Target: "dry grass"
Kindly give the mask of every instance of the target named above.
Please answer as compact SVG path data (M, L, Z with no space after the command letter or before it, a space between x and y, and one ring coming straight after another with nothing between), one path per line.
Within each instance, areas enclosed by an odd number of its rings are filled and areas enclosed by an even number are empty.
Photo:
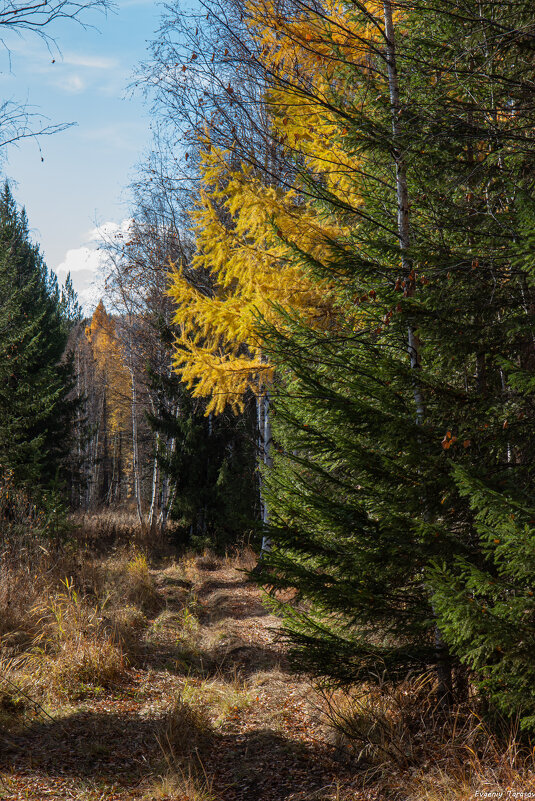
M190 770L186 771L171 760L169 764L169 769L165 776L160 779L158 783L152 786L150 790L146 791L142 797L144 801L218 801L213 789L213 781L205 774L198 775L198 772L194 773Z
M60 698L64 697L72 700L76 700L100 694L104 690L113 686L125 676L126 664L122 649L109 640L79 638L75 644L65 643L53 658L45 659L38 668L42 683L46 685L48 691Z
M232 553L225 557L226 565L237 570L250 571L255 567L258 561L258 556L257 554L250 545L247 544L242 547L238 548Z
M385 682L341 692L319 692L312 704L312 687L284 670L284 654L280 651L280 664L268 629L274 625L263 614L258 591L244 580L243 572L254 567L255 555L250 549L220 557L208 552L192 554L154 569L148 550L139 544L89 550L87 532L76 542L56 548L43 538L33 541L20 527L10 538L0 563L0 729L21 732L25 725L72 708L85 699L85 709L103 698L106 706L137 692L139 675L153 670L142 689L160 707L147 713L154 727L150 731L156 760L137 797L148 800L212 801L226 797L213 781L214 752L241 748L241 736L249 737L251 751L236 756L235 777L253 781L264 759L269 764L270 749L285 744L289 767L316 743L340 761L324 789L302 790L283 797L309 801L351 801L365 797L409 801L475 801L477 792L502 793L505 799L535 791L535 754L521 744L515 730L500 740L467 703L448 716L436 708L432 676L418 677L394 688ZM93 535L113 538L128 519L114 520L112 533L107 518L91 521ZM258 736L267 749L258 763L253 760ZM152 687L153 676L165 693ZM156 727L161 755L153 738ZM284 750L277 752L282 764L286 758ZM80 790L79 799L94 798ZM291 751L296 742L302 751Z
M32 697L32 684L26 671L26 661L24 657L7 658L3 656L0 660L0 730L9 730L18 727L40 715L43 711L36 699Z
M327 722L331 741L345 760L350 762L362 775L364 785L373 788L389 798L407 801L472 801L481 792L496 792L512 798L512 793L535 793L535 750L521 745L516 728L510 728L508 737L500 737L491 731L474 708L466 704L446 713L436 705L436 689L432 673L395 686L383 683L346 692L320 692L316 708Z
M171 755L175 760L184 760L194 754L200 754L210 743L212 730L208 702L201 703L197 697L195 704L188 702L183 695L179 695L166 716L159 739L160 744L164 752Z
M130 543L134 540L139 541L143 538L143 534L137 513L132 509L125 509L121 510L105 508L94 512L78 513L70 515L70 522L78 529L81 539L99 546L106 543Z
M194 703L189 702L181 693L176 698L161 724L158 740L165 762L164 774L143 797L147 801L154 801L171 798L183 801L216 801L212 790L212 783L203 768L202 755L210 747L213 735L208 705L197 698Z
M196 673L203 672L207 657L202 646L202 630L198 615L200 610L200 606L195 592L190 589L178 588L175 592L175 600L172 608L165 608L152 620L146 635L146 640L150 647L157 649L160 642L173 643L173 660L175 668L187 674L192 671ZM177 610L177 599L180 605Z
M21 521L7 528L0 567L0 641L2 659L18 659L15 677L26 685L31 683L33 691L52 699L75 699L102 692L124 679L129 664L143 651L142 638L148 623L146 615L161 607L163 601L157 591L146 555L134 547L124 547L110 556L93 554L76 538L60 543L49 541L30 529L25 529ZM109 523L105 520L99 523L104 529ZM13 707L6 700L4 707Z
M31 610L38 633L34 638L32 652L35 672L48 692L61 697L76 698L82 697L88 690L109 687L125 676L126 662L120 642L116 642L106 625L99 604L90 604L84 596L79 595L72 580L63 579L61 590L50 590Z
M199 570L212 571L216 570L222 566L223 558L219 557L206 548L203 553L195 558L195 562L196 566Z
M230 678L220 674L213 678L202 680L193 680L188 678L182 689L181 696L182 700L195 710L200 710L206 717L213 729L219 729L231 718L241 711L249 708L254 701L256 694L253 689L248 686L247 682L236 675Z
M162 606L162 600L156 588L155 582L150 570L147 555L132 547L123 550L106 561L103 566L103 586L102 591L106 594L108 604L112 607L123 607L125 603L132 605L149 614L156 612Z

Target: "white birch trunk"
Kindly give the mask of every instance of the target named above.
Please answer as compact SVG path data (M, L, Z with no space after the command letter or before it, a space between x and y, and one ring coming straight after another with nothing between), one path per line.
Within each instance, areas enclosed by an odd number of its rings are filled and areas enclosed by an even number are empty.
M272 451L272 440L269 393L264 390L257 398L258 443L258 453L264 467L270 468L273 466ZM265 494L262 471L259 471L259 486L261 510L261 518L263 525L269 524L269 510ZM271 550L271 543L270 538L264 535L262 540L261 551L261 555Z
M161 537L164 536L166 529L168 509L169 493L169 484L167 475L163 474L161 479L160 498L160 504L157 522Z
M132 413L132 437L133 469L134 491L136 502L137 513L141 527L144 528L144 523L141 502L141 488L138 441L137 418L137 394L134 370L131 368L131 381L132 401L131 405Z
M165 475L162 485L162 493L160 517L160 529L162 536L165 532L169 510L174 502L176 488L174 485L171 492L169 488L169 480L167 475ZM172 437L168 446L172 456L176 451L177 444L175 437ZM180 411L180 407L177 405L174 410L175 417L178 418Z
M158 520L160 530L160 534L163 538L166 530L169 509L174 499L174 494L169 492L169 478L165 472L162 479L161 488L160 508ZM176 439L173 437L167 447L170 451L173 455L176 448Z
M148 519L148 527L150 532L153 532L156 525L158 503L158 499L160 495L160 473L158 460L158 456L160 441L160 437L157 432L155 445L156 447L153 463L152 487L151 492L151 501Z

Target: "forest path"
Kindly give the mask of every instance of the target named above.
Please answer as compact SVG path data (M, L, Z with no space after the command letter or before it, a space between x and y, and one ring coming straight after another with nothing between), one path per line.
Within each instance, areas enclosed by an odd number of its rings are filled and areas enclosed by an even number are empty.
M151 571L157 594L159 611L151 617L124 681L110 689L94 688L80 700L54 710L53 720L42 716L18 733L5 736L0 761L0 799L106 801L328 801L341 798L338 787L345 784L344 799L365 797L349 791L349 777L335 759L313 705L310 686L289 674L284 652L276 637L281 623L262 606L262 594L233 562L202 557Z

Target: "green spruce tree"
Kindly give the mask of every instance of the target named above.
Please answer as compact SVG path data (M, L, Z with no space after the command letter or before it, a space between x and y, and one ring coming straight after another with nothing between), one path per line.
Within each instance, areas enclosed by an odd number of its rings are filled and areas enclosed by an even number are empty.
M533 489L531 374L533 370L533 280L526 220L532 200L533 118L529 88L533 79L532 42L522 33L535 23L532 4L493 3L479 3L477 14L462 3L415 4L393 25L385 2L385 46L370 51L366 78L350 61L340 62L338 78L325 102L339 110L339 134L348 152L360 154L365 181L355 177L355 192L363 201L354 207L328 191L323 181L299 164L304 184L326 216L345 226L346 234L326 243L321 261L295 249L294 257L334 283L346 321L321 334L288 317L285 333L265 329L266 348L285 378L274 400L280 453L271 479L272 551L263 562L263 579L278 588L296 587L305 605L285 604L284 609L296 660L315 672L343 682L380 675L405 676L409 669L438 666L440 697L452 694L451 664L474 667L481 691L507 713L522 713L532 705L527 656L534 633L530 579L511 555L516 547L525 564L532 549Z
M31 243L24 211L19 212L7 182L0 198L0 282L2 327L0 339L2 370L5 380L0 383L0 465L13 473L16 481L33 487L50 485L61 472L61 468L69 448L70 425L74 404L69 397L73 384L72 364L63 358L67 338L66 321L62 311L55 277L50 275L36 246Z
M158 414L148 416L152 428L158 433L160 465L167 478L169 502L168 514L177 526L176 539L178 544L199 549L209 547L221 552L240 541L246 533L254 528L258 510L258 487L255 456L255 411L252 397L244 413L236 416L229 411L217 416L206 414L206 402L194 397L185 385L175 374L158 374L152 372L152 382L159 398ZM171 331L165 328L161 336L170 347L172 339Z

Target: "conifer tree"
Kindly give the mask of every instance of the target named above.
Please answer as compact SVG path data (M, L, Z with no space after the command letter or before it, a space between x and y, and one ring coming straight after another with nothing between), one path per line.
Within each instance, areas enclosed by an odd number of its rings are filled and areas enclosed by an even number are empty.
M24 211L19 212L7 182L0 198L0 287L3 325L0 340L3 355L2 368L5 378L0 387L0 464L13 472L16 480L31 485L47 485L57 477L69 448L70 426L74 403L69 397L73 384L72 364L63 358L67 335L55 278L49 274L37 247L31 243Z
M247 251L267 265L299 270L304 282L322 281L338 311L322 329L298 303L285 303L275 292L252 317L251 340L278 377L275 393L279 453L271 481L272 534L275 547L265 563L264 579L277 588L296 587L309 608L286 606L288 629L301 664L341 681L376 675L386 666L391 676L404 675L410 667L441 666L441 693L450 694L449 653L475 670L481 687L504 712L524 714L531 704L527 650L532 638L531 585L511 555L516 547L527 561L531 549L532 467L533 278L531 256L533 115L531 106L532 42L525 34L534 24L532 4L500 2L425 4L396 8L389 0L350 7L328 2L313 8L296 0L283 8L268 1L246 6L246 22L259 47L252 48L263 80L276 143L285 165L285 190L294 196L281 215L281 198L261 226L241 212L232 184L238 179L241 197L259 197L258 186L271 186L242 140L224 157L234 169L212 183L221 194L205 221L208 257L243 267ZM237 330L242 303L235 304L236 275L224 285L223 302L210 306L217 334L210 343L216 357L198 377L199 394L208 389L230 331ZM184 303L184 327L195 332L197 351L179 355L185 363L203 355L209 328L196 327ZM315 220L313 241L302 240L287 220Z
M200 548L209 547L220 551L236 543L252 527L257 516L258 490L256 478L255 417L252 397L244 404L245 410L237 415L228 410L217 416L206 412L207 401L193 397L191 392L175 373L170 376L153 375L153 383L165 400L155 414L149 414L149 420L154 430L161 434L159 458L160 464L169 481L169 516L178 526L175 537L179 544ZM169 347L172 338L167 336Z
M67 275L65 282L61 290L61 298L60 303L63 317L71 327L82 320L82 310L78 301L77 295L74 289L70 272Z

